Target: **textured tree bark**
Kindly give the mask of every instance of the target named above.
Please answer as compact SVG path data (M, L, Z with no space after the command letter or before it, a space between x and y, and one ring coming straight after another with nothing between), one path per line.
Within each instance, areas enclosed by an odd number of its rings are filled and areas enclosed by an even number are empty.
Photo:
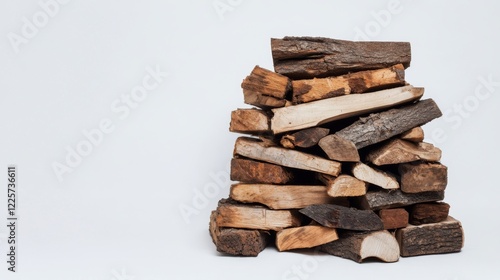
M292 172L287 168L278 165L246 159L238 158L233 158L231 161L231 166L230 179L233 181L238 181L246 183L278 184L285 184L293 180L294 177Z
M374 231L383 229L383 225L381 220L372 210L360 210L332 204L322 204L318 205L312 205L300 210L299 212L309 217L318 223L324 226L334 228L361 231Z
M435 162L441 160L441 150L431 144L422 142L418 143L415 143L400 139L394 138L381 146L370 150L366 156L366 160L378 166L392 164L406 163L421 160Z
M443 202L437 203L425 203L413 205L410 209L410 223L414 225L418 225L431 223L435 223L443 221L447 219L449 212L450 205Z
M306 226L284 229L276 233L276 246L279 251L285 251L294 249L305 248L310 248L318 246L338 239L338 235L336 229L321 226L317 225L308 225Z
M401 208L396 208L392 209L383 209L378 212L378 214L380 217L384 225L384 229L394 229L406 227L408 224L409 218L409 214L405 209Z
M398 167L401 178L401 191L408 193L416 193L432 191L444 191L447 185L447 167L439 163L414 162L416 163L408 163L399 165Z
M404 193L400 190L393 190L389 191L383 190L378 191L368 191L365 197L366 201L368 207L373 210L377 210L389 208L394 208L403 207L419 203L439 201L444 199L444 191L432 192L427 192L411 194Z
M264 111L256 109L238 109L231 112L231 119L229 131L234 132L254 134L266 133L270 132L269 124L270 120L268 116Z
M255 66L250 75L245 78L241 85L243 90L245 103L259 107L268 108L283 107L288 102L285 98L288 92L291 92L291 83L289 79L284 76L258 66Z
M280 142L283 147L292 149L296 147L305 148L309 148L314 146L318 144L319 140L328 135L330 129L318 127L314 127L312 128L304 129L291 134L287 134L282 137Z

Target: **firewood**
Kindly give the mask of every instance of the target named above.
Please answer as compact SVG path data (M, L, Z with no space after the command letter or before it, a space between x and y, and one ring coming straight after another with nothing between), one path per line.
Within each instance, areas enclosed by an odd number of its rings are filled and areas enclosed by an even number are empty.
M420 127L415 127L403 133L399 136L400 138L401 139L417 143L420 142L422 142L424 139L424 130Z
M266 147L258 140L246 137L241 137L236 140L234 154L253 159L289 167L306 170L337 176L341 170L341 164L335 161L325 159L321 157L289 149L276 147Z
M231 112L231 119L229 131L233 132L248 133L252 134L265 133L270 131L269 126L269 119L267 115L264 111L256 109L238 109Z
M357 72L341 76L292 81L293 95L293 103L296 104L309 102L322 99L345 95L353 93L365 93L363 92L385 89L405 85L404 74L404 68L402 63L394 66L387 68Z
M450 205L443 202L437 203L424 203L413 205L410 209L410 223L413 225L418 225L431 223L435 223L443 221L448 217Z
M358 151L355 145L350 141L340 137L334 134L323 137L318 143L321 148L327 155L330 159L343 162L360 162L360 157Z
M294 176L290 169L278 165L246 159L240 158L233 158L231 161L231 166L230 179L233 181L239 181L247 183L281 184L285 184L293 180Z
M405 68L409 67L411 59L411 52L410 43L406 42L357 42L316 37L285 37L282 39L271 39L271 44L274 67L276 72L294 79L305 79L317 77L337 76L351 72L389 67L398 64L403 64Z
M417 163L408 163L399 165L398 168L401 178L401 191L408 193L417 193L431 191L444 191L447 185L447 167L439 163L415 162Z
M336 200L328 195L325 186L293 185L281 185L259 184L235 184L231 186L230 193L230 197L235 200L246 203L260 203L265 205L272 209L298 209L315 204L332 203Z
M314 127L312 128L304 129L291 134L287 134L282 137L280 142L283 147L292 149L296 147L305 148L309 148L318 144L319 140L328 135L330 129L318 127Z
M241 85L243 90L245 103L259 107L269 108L270 107L280 107L285 106L286 102L285 98L287 93L291 90L291 84L289 78L258 66L255 66L250 75L245 78Z
M400 190L379 190L377 191L368 191L364 199L366 199L366 204L370 209L374 210L378 210L388 208L392 208L403 207L419 203L428 202L439 201L444 199L444 191L430 192L417 193L413 194L404 193Z
M327 194L332 197L353 197L365 195L367 188L367 184L363 181L359 180L354 177L347 175L343 174L336 177L331 176L323 174L318 174L318 179L324 183L327 187Z
M385 262L395 262L399 260L400 251L398 243L393 235L386 230L381 230L381 231L358 233L360 232L339 232L339 239L335 241L320 246L320 250L326 253L344 258L353 260L360 263L367 258L373 257Z
M409 221L409 214L405 209L401 208L395 208L393 209L383 209L378 212L378 214L380 217L383 223L384 227L384 229L393 229L402 228L407 226Z
M351 170L352 174L358 179L372 184L388 190L398 189L400 187L397 179L393 175L383 171L375 169L363 163L359 162L359 163L354 164Z
M415 143L396 138L391 140L379 147L371 150L367 155L366 160L374 164L379 166L383 165L405 163L421 160L435 162L441 160L441 150L431 144L422 142L418 143Z
M401 256L405 257L430 254L436 254L458 252L463 248L464 242L464 233L460 222L452 217L448 217L446 220L439 223L427 224L417 226L409 225L408 227L396 230L396 235L401 251Z
M213 242L216 246L217 251L223 253L233 255L252 256L256 256L265 249L270 240L270 235L268 232L260 230L239 229L231 228L220 228L216 222L217 211L212 211L210 218L209 231Z
M323 226L334 228L361 231L370 231L383 229L383 224L380 218L371 210L359 210L355 208L350 208L342 206L330 204L321 204L317 205L312 205L300 210L299 212L309 217Z
M271 109L274 115L271 119L271 130L276 134L284 132L312 127L329 122L381 110L398 105L414 101L418 99L423 95L424 88L415 88L411 86L405 86L396 88L361 94L353 94L330 98L288 107Z
M308 225L306 226L284 229L276 233L276 246L279 251L285 251L295 249L306 248L310 248L318 246L338 239L338 235L336 229L325 227L318 225Z
M413 104L404 106L400 108L391 109L380 113L372 114L370 116L362 118L351 125L337 132L336 135L353 142L358 149L381 142L402 133L407 131L411 128L422 125L443 115L433 99L426 99ZM276 128L271 124L273 132Z

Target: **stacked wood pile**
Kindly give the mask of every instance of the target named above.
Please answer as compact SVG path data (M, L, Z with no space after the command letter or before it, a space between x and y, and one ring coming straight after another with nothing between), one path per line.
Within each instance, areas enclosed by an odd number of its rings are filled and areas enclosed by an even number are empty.
M443 114L432 99L422 100L424 88L414 87L405 81L405 71L411 60L410 44L406 42L354 42L322 38L298 37L271 40L275 72L256 66L242 84L244 102L256 107L245 109L237 109L231 113L230 131L251 135L237 138L234 148L234 157L231 162L231 180L240 182L231 186L229 199L222 199L210 219L210 233L218 251L232 255L256 256L268 245L274 243L279 252L302 248L318 248L323 252L360 262L369 257L374 257L386 262L396 262L400 257L461 251L463 244L463 232L461 223L448 215L450 206L442 201L447 183L447 167L440 163L442 150L424 141L424 132L421 126Z

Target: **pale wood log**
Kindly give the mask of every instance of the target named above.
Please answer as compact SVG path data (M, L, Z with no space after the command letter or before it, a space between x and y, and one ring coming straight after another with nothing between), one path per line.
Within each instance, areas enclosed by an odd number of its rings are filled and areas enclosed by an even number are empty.
M410 209L410 223L413 225L418 225L431 223L435 223L443 221L447 219L449 212L450 205L446 203L442 202L437 202L433 203L425 203L417 204L413 205Z
M442 153L440 149L429 143L419 142L421 143L415 143L396 138L391 140L379 147L370 150L366 157L366 160L378 166L392 164L406 163L420 160L433 162L440 161Z
M414 194L404 193L400 190L379 190L377 191L368 191L364 198L365 201L361 203L361 205L366 204L369 209L376 210L391 208L403 207L419 203L428 202L439 201L444 199L444 191L430 192L416 193Z
M325 227L318 225L308 225L306 226L284 229L276 233L276 246L279 251L285 251L295 249L306 248L310 248L318 246L338 239L338 235L336 229Z
M279 184L285 184L293 180L294 176L290 169L278 165L246 159L240 158L233 158L231 161L230 180L235 181L239 181L247 183L256 183Z
M360 157L357 149L353 142L340 137L334 134L323 137L323 138L319 140L318 144L321 148L327 155L330 159L343 162L360 162Z
M385 189L392 190L397 189L400 187L398 182L395 176L386 172L376 169L360 162L353 165L351 171L354 176L355 177L360 180L367 182Z
M327 187L327 194L332 197L353 197L365 195L367 190L367 184L363 181L359 180L354 177L344 174L335 177L328 175L322 174L318 174L318 179L324 183Z
M417 143L420 142L422 142L424 139L424 130L420 127L415 127L403 133L399 136L401 139Z
M378 212L378 214L380 217L383 223L384 227L384 229L393 229L402 228L407 226L409 221L409 213L403 208L396 208L392 209L383 209Z
M383 229L383 224L380 218L372 210L361 210L354 208L350 208L338 205L328 204L320 204L304 207L306 208L300 210L299 212L309 217L323 226L334 228L361 231L370 231Z
M283 135L280 142L283 147L292 149L296 147L305 148L309 148L318 144L319 140L328 135L330 129L318 127L314 127L298 131L294 133Z
M445 191L447 184L447 167L439 163L414 162L416 163L410 163L400 164L398 168L401 179L401 191L408 193L416 193L432 191Z
M269 118L265 112L261 110L255 109L238 109L231 112L231 119L229 131L234 132L255 134L262 133L266 133L270 131L269 122Z
M286 102L285 98L287 93L291 91L291 83L289 78L258 66L255 66L251 74L244 79L241 85L243 90L245 103L264 108L285 106Z

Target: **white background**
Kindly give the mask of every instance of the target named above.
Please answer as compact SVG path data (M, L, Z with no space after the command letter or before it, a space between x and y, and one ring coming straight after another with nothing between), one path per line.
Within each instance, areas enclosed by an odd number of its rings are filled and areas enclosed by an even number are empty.
M499 4L492 1L403 1L388 10L389 1L247 1L243 0L197 1L120 1L74 0L59 6L59 11L38 26L35 35L18 44L18 54L10 39L13 33L23 37L24 16L30 22L44 11L36 0L16 1L0 0L0 191L0 279L60 279L105 280L137 279L356 279L362 277L420 279L476 279L483 276L497 277L498 225L498 131L500 83L494 82L488 91L480 79L500 81L498 49ZM428 141L437 144L443 151L443 163L449 167L449 182L445 201L451 204L451 215L462 221L466 235L465 248L458 254L405 258L394 264L371 262L360 265L352 261L326 255L316 256L294 252L279 253L271 247L255 258L224 257L217 253L208 233L208 218L218 199L228 195L229 183L221 182L227 174L235 136L228 131L231 110L244 106L240 83L256 64L272 69L270 38L291 35L319 36L354 40L358 29L364 31L369 40L409 41L412 45L412 63L407 72L407 82L426 88L425 98L434 98L446 116L425 126ZM18 166L18 273L7 272L6 169L10 163ZM85 139L81 131L97 129L102 119L109 119L115 128L59 181L53 169L54 162L66 164L67 147L74 149ZM148 68L170 73L126 117L111 110L112 104L141 84ZM216 12L214 4L229 5L230 10ZM199 197L207 190L213 190L207 202ZM293 267L301 268L305 275L291 274ZM184 217L179 208L196 211ZM433 137L434 131L441 131L442 137Z

